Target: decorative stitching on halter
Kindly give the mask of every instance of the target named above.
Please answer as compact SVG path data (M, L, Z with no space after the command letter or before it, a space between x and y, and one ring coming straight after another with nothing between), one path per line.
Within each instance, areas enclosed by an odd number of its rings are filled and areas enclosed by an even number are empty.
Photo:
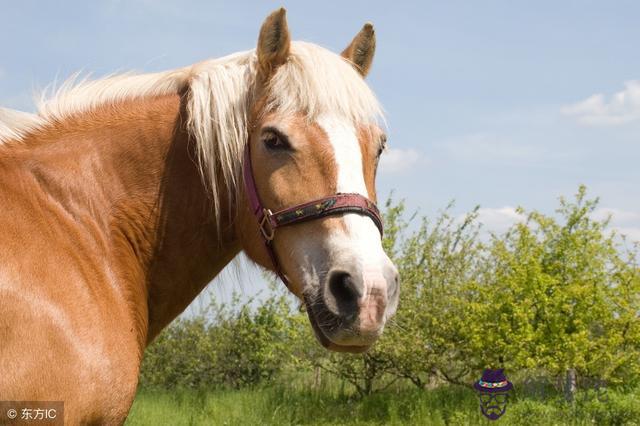
M333 215L352 212L361 214L370 217L375 223L381 234L383 233L382 220L376 206L369 200L359 194L352 193L346 194L342 193L320 199L301 205L282 210L271 215L269 219L271 226L275 228L301 222Z

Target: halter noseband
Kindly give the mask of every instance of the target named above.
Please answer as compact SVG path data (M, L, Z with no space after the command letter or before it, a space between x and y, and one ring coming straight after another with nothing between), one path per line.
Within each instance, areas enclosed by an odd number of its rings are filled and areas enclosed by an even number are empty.
M357 193L338 193L334 195L317 199L278 211L274 212L262 205L257 190L253 173L250 150L250 144L246 145L243 166L243 173L245 188L250 207L259 224L260 234L267 252L273 264L276 273L288 288L290 282L282 270L272 243L277 228L328 216L349 213L356 213L371 218L382 236L383 233L383 222L377 206L367 198Z

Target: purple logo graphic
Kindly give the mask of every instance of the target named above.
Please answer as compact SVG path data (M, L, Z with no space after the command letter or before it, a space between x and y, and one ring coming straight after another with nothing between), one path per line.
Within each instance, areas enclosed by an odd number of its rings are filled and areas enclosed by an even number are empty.
M496 420L502 416L506 411L509 396L509 392L513 387L512 383L507 380L503 369L491 370L493 369L485 369L480 380L474 383L474 387L478 393L481 411L484 416L491 420Z

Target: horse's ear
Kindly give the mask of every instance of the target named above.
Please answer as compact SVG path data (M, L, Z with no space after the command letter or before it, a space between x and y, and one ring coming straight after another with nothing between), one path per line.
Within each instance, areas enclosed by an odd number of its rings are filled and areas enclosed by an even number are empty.
M368 74L374 57L376 44L375 32L372 23L366 23L358 34L354 38L348 47L342 52L342 56L349 60L364 78Z
M263 78L268 78L276 68L286 62L290 52L290 46L291 42L286 17L286 10L282 8L270 14L265 20L261 28L258 41L257 52L259 71Z

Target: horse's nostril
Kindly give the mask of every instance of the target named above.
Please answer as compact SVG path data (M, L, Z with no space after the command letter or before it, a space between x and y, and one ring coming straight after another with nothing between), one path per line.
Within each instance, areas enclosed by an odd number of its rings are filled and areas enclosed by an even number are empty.
M344 271L332 271L329 281L329 289L333 296L339 300L349 300L353 299L357 300L357 298L361 296L361 292L356 285L351 275Z
M348 272L341 270L336 270L329 273L328 290L332 298L334 299L336 307L343 313L351 313L357 306L357 301L363 294L363 285Z

